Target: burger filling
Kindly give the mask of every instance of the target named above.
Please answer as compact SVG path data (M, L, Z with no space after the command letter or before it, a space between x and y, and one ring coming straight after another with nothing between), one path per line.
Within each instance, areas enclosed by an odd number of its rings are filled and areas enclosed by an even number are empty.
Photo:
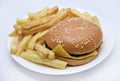
M72 59L77 59L75 60L80 59L84 59L92 56L96 56L98 54L97 50L95 50L92 52L80 55L70 54L65 50L64 49L59 43L52 51L57 55L55 56L58 56ZM46 44L45 46L49 49L52 49Z

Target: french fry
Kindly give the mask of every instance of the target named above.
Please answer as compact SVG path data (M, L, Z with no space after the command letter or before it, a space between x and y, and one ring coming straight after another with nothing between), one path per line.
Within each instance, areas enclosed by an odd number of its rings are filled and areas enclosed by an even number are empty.
M30 22L30 20L28 19L17 18L15 26L14 24L13 27L17 30L23 30L24 28L23 29L22 24L24 24Z
M23 28L25 29L29 29L34 27L40 25L44 24L48 22L55 17L54 16L54 15L50 16L47 16L43 18L38 19L33 21L28 22L22 25Z
M93 16L92 19L92 20L96 25L100 26L99 20L98 20L97 16Z
M80 18L82 17L82 12L81 14L78 10L74 9L72 9L70 10L71 14L72 14L77 17L81 17Z
M17 24L13 25L13 27L17 30L23 30L22 26Z
M52 15L57 13L58 9L58 7L56 6L50 9L47 8L49 7L44 8L42 11L38 12L35 14L33 15L35 16L31 19L34 20L39 19L44 17ZM30 17L30 14L29 15Z
M71 14L76 15L74 16L79 17L85 19L89 21L91 21L98 25L99 27L100 25L97 17L95 16L92 17L88 12L84 12L83 14L78 11L75 9L71 9Z
M42 39L39 40L38 38L37 44L44 45L45 44L45 40L40 40Z
M68 8L65 10L63 9L59 11L56 15L51 21L47 23L33 28L28 30L24 30L23 33L25 35L33 34L44 30L48 29L58 22L65 18L68 14L70 10L70 8Z
M29 43L28 44L28 48L30 49L34 49L35 44L37 40L43 37L48 31L47 29L46 31L40 32L33 36Z
M63 10L65 9L61 9L56 15L57 16L53 18L48 24L50 27L57 23L58 22L63 19L69 14L70 10L70 8L66 8L68 9Z
M33 53L22 52L20 55L21 57L27 60L38 64L45 65L51 67L53 67L59 69L65 69L65 68L67 64L67 62L57 59L51 59L53 60L49 59L44 59L40 58L37 54Z
M37 51L35 50L28 49L24 52L31 53L33 53L37 54Z
M29 36L25 36L22 40L19 47L17 49L17 55L21 55L19 54L22 53L26 48L32 36L33 35L27 35Z
M66 19L73 18L77 17L72 14L70 12L64 19L64 20Z
M47 12L47 15L52 15L57 13L58 11L58 7L56 6L52 8Z
M13 38L10 46L10 53L15 54L17 53L18 44L19 40L19 37L17 36Z
M22 32L21 30L17 30L19 31L17 32L19 36L23 37Z
M35 13L30 13L28 14L29 18L29 19L34 20L36 19L45 17L47 12L48 12L49 8L47 7L43 8L42 10Z
M87 12L84 12L81 17L84 19L89 20L87 21L92 21L91 15Z
M35 47L36 51L37 49L38 55L39 56L44 59L55 59L55 53L48 49L39 44L36 44Z
M18 35L17 30L15 30L9 34L9 35L7 36L14 37Z
M36 51L37 49L38 55L38 56L44 59L48 59L48 51L43 47L37 44L35 46Z
M40 32L41 32L50 28L51 27L47 25L49 24L45 24L38 26L28 30L23 30L22 33L23 35L27 35L34 34Z
M18 18L17 18L16 22L19 26L20 25L30 22L31 21L27 18L28 19Z

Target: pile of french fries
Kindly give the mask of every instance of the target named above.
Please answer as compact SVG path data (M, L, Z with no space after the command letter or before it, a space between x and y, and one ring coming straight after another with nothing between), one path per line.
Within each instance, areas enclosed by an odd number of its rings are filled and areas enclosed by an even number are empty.
M11 44L10 50L11 54L13 54L21 57L25 59L35 63L44 65L60 69L65 69L66 65L67 67L67 62L60 60L55 58L55 53L49 49L45 47L45 41L44 37L51 27L55 25L56 23L65 19L76 17L82 18L90 21L96 24L97 25L99 25L98 18L95 16L93 16L87 12L82 13L75 9L68 8L64 8L60 9L56 6L55 6L52 8L46 7L41 10L36 12L28 13L28 17L26 18L19 18L16 20L16 24L12 27L14 27L14 31L9 34L10 37L13 37Z

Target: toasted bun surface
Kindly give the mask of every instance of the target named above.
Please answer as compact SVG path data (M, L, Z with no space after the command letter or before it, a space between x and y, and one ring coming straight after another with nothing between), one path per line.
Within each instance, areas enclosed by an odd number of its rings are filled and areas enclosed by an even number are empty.
M53 49L54 48L59 44L61 44L66 51L71 54L75 54L78 55L88 53L93 51L99 47L102 42L102 32L100 28L100 27L93 23L89 21L79 18L69 18L71 19L64 20L60 22L59 22L54 26L50 29L50 31L46 34L45 39L48 46Z

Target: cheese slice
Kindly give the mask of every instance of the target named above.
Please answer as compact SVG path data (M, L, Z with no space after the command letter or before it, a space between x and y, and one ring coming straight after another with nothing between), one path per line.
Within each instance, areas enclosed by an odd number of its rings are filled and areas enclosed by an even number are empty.
M88 55L79 56L75 57L77 56L72 56L67 53L67 50L66 52L60 44L58 44L52 51L58 56L59 56L72 59L83 59L88 58L88 57L97 55L98 53L96 50L92 52L87 54Z

